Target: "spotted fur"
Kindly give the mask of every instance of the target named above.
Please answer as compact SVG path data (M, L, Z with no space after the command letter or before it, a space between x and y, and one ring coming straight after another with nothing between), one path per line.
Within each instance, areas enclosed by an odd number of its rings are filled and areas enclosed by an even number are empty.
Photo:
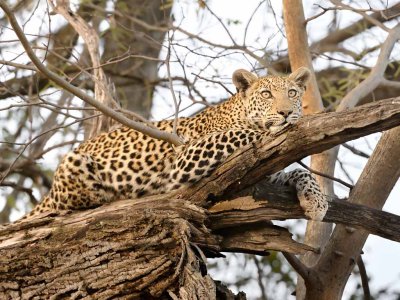
M275 76L258 77L244 70L237 70L233 75L233 80L238 92L222 104L208 108L192 118L179 118L177 124L177 133L184 138L186 144L175 148L167 142L155 139L124 126L98 136L85 142L64 157L55 173L52 188L39 205L31 212L30 216L49 211L60 211L95 207L117 199L130 199L179 189L209 175L222 162L237 149L262 138L267 135L278 132L299 119L302 114L301 100L310 72L305 68L301 68L287 77ZM295 186L298 192L302 206L309 217L316 220L321 220L325 214L327 207L326 201L314 179L307 171L295 171L287 174L280 172L268 179L281 184L288 183ZM172 132L173 121L168 120L153 123L161 130Z

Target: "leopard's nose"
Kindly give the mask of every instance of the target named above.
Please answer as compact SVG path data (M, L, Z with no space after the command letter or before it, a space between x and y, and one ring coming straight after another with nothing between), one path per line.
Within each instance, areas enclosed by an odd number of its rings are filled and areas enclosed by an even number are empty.
M280 110L276 112L286 118L294 111L292 110Z

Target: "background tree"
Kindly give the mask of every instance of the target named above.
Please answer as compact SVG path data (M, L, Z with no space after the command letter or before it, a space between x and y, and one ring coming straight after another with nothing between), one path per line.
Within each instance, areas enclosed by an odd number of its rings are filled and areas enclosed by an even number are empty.
M332 1L328 2L306 1L306 20L300 1L283 1L283 8L268 1L257 1L247 19L221 13L214 1L188 3L164 1L107 1L84 2L73 5L63 2L51 3L24 1L10 4L30 43L31 47L48 68L89 94L102 89L96 69L104 70L106 91L126 109L137 114L124 113L136 121L141 116L157 119L182 114L190 114L226 96L233 89L229 79L233 70L244 66L259 73L286 73L300 65L314 66L316 82L310 86L304 105L306 113L341 110L363 103L399 95L398 49L393 48L398 38L397 19L400 12L400 3L375 1L374 4ZM18 211L25 212L46 193L59 157L91 134L92 121L97 115L90 106L86 106L71 93L55 85L31 64L7 20L3 14L2 40L1 121L1 147L0 169L2 173L1 184L5 188L0 192L6 203L0 216L4 223ZM266 258L254 257L241 257L237 260L254 266L249 274L241 272L231 283L240 287L258 285L261 297L266 298L271 294L276 281L287 282L286 294L295 283L294 274L282 258L274 253ZM327 267L347 233L338 228L330 238L331 227L310 223L307 227L307 244L322 246L328 241L327 249L317 264L318 255L312 254L305 261L308 266L316 263L316 271ZM392 178L393 182L385 180L386 186L374 179L361 176L349 200L366 204L366 199L356 193L365 185L379 193L375 197L384 202L398 177L396 166L389 167L381 160L382 171L372 164L364 170L377 178ZM78 31L62 12L62 4L86 23L99 37L99 66L95 64L88 40L78 38ZM312 158L311 168L333 176L337 150ZM383 138L377 151L396 152L395 138L399 132L392 131ZM348 265L347 257L357 257L365 240L365 233L358 234L359 244L355 244L351 254L342 252L336 260ZM355 180L347 165L343 164L339 155L338 166L346 180ZM356 155L367 156L368 149L356 149L352 144L345 146ZM332 180L324 180L325 192L333 197ZM341 289L348 280L342 280L334 289ZM297 290L298 297L304 294L305 288L300 286ZM209 34L218 27L219 37ZM190 27L195 18L200 28ZM340 277L348 276L353 264ZM338 272L344 272L343 266L337 263ZM322 282L333 282L328 275ZM387 160L394 160L389 154ZM86 132L84 124L89 124Z

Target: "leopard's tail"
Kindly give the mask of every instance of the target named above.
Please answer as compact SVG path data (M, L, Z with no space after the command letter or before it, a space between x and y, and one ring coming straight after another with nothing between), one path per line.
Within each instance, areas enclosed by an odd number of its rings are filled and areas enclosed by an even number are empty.
M3 224L0 225L0 230L12 224L15 225L19 224L36 216L42 213L48 212L52 210L47 206L50 200L50 199L48 195L44 196L46 197L43 197L42 201L34 207L32 211L25 215L21 218L11 223L7 223Z

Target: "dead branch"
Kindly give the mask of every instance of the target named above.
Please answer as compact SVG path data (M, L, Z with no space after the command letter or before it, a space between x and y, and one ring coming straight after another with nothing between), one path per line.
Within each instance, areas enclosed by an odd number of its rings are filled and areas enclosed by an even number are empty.
M30 46L30 44L9 7L3 0L0 0L0 6L7 16L14 31L32 62L42 74L58 85L84 101L88 104L98 109L99 111L122 124L146 134L157 139L165 140L175 145L181 145L182 143L181 139L175 134L171 134L167 132L156 130L144 124L131 120L123 115L108 107L104 104L98 101L70 83L43 65Z
M241 197L215 205L209 212L173 195L154 196L141 199L119 201L96 209L55 217L47 216L7 227L0 232L0 295L23 298L73 295L79 294L83 297L91 296L100 299L121 295L121 291L140 297L152 296L159 297L166 292L179 294L186 290L195 295L203 294L205 285L208 290L207 299L212 299L216 288L210 277L201 275L204 268L199 249L190 245L196 244L208 257L220 256L219 251L254 253L264 255L271 249L294 253L302 253L317 250L292 240L286 229L269 224L268 219L296 218L305 217L291 190L269 185L259 186L252 190L252 196ZM397 229L400 224L400 217L379 211L341 201L332 201L325 220L370 230L384 237L400 242L400 235Z
M380 140L363 171L349 198L349 203L360 204L364 205L377 209L381 209L400 175L400 153L398 149L400 146L400 127L396 127L383 133ZM319 298L325 299L336 298L340 298L348 278L361 252L369 233L368 231L362 230L349 230L345 226L337 225L334 230L326 247L314 269L323 286L328 286L321 292L317 286L309 286L307 292L311 300L317 294ZM388 216L385 221L389 223L392 218ZM327 269L331 270L328 272L323 272ZM340 253L339 256L334 253ZM366 217L362 214L362 218Z
M92 62L93 71L94 93L94 98L108 107L114 109L120 108L119 103L113 98L112 87L108 81L101 65L99 49L100 48L98 35L95 29L91 26L78 14L73 13L70 8L69 0L55 0L53 4L52 0L49 2L53 8L53 13L59 13L66 19L85 42ZM89 137L93 137L104 131L109 131L113 123L113 120L104 116L95 119L90 131Z
M262 141L235 154L208 178L191 188L171 194L153 196L141 199L118 201L99 208L57 217L45 216L26 222L6 226L0 232L0 292L7 297L45 297L50 295L104 298L121 295L121 291L140 297L152 296L157 297L167 293L171 295L206 295L210 300L215 293L215 284L209 277L200 275L204 269L201 249L209 256L219 256L221 251L267 254L268 248L293 253L302 253L318 250L292 240L291 235L286 229L271 224L270 219L303 218L303 213L292 192L281 187L268 187L259 182L265 174L309 154L366 134L400 125L400 100L396 98L365 105L342 113L322 114L305 118L300 123L275 139ZM400 217L395 215L343 201L332 201L324 220L357 228L400 242ZM217 202L208 211L193 204L209 205L210 200ZM210 193L223 196L209 198ZM116 288L123 285L123 289Z
M342 100L338 106L337 111L342 111L348 108L356 106L361 99L373 91L384 79L384 74L387 67L389 63L390 56L395 44L400 37L400 24L398 24L389 31L386 39L382 46L377 60L368 77L360 84L355 88L348 93Z

